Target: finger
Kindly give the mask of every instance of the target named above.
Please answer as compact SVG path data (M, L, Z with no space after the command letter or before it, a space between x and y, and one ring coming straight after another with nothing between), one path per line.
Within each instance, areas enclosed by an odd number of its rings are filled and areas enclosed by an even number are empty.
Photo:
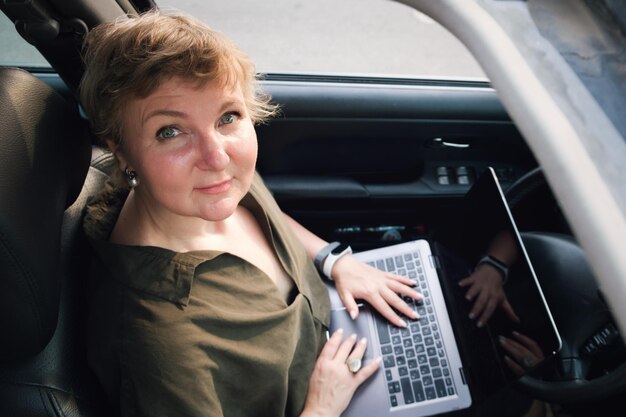
M420 318L416 311L410 306L400 297L393 291L389 290L382 294L383 299L392 307L396 309L399 312L403 314L407 317L415 320Z
M404 328L408 326L406 322L399 316L395 312L385 300L378 294L376 297L368 301L381 315L391 323L399 327Z
M538 357L543 357L543 353L539 345L532 339L531 338L521 334L518 332L514 331L513 336L521 342L525 346L535 355Z
M509 357L505 355L504 358L505 362L507 365L515 374L520 375L525 373L524 369L516 362L512 359Z
M512 339L500 336L500 341L503 348L509 352L515 359L520 360L525 357L533 353Z
M359 359L363 357L367 347L367 338L363 337L356 344L353 349L351 353L349 354L348 359L356 358L360 358Z
M413 280L407 277L399 275L387 273L386 276L387 278L403 284L412 287L416 285L416 281Z
M520 321L519 317L518 317L508 299L505 297L501 303L501 307L503 311L508 318L514 322L519 323Z
M347 291L339 292L340 299L341 299L346 310L352 319L353 321L357 318L359 313L359 309L357 304L354 298L351 293Z
M423 300L423 295L419 292L412 288L397 282L394 282L389 284L388 288L392 290L394 293L404 295L419 301Z
M473 319L477 317L481 314L484 309L488 299L487 295L483 292L481 292L474 302L474 305L469 315L469 319Z
M356 342L357 338L356 334L352 334L343 341L339 346L334 357L334 359L338 360L342 362L346 362L348 357L354 346Z
M359 385L369 378L379 369L381 362L381 358L377 357L362 367L355 375L356 381Z
M474 283L474 285L470 286L466 293L465 298L470 301L474 299L477 295L479 295L481 291L480 290L479 286Z
M470 276L471 277L467 277L459 281L458 284L459 286L464 287L470 285L473 281L472 277Z
M480 318L477 323L477 327L481 327L485 325L493 314L495 310L497 305L495 301L492 298L487 304L484 309Z
M336 354L338 348L339 348L341 341L343 337L343 329L337 329L332 335L325 344L320 353L319 357L323 359L332 359Z

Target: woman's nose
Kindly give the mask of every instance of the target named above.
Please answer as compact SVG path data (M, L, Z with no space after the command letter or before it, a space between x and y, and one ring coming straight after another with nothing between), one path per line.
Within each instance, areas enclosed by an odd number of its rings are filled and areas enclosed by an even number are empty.
M227 151L227 141L216 132L212 131L203 135L198 142L199 157L198 168L206 170L212 170L219 171L225 169L228 165L230 158Z

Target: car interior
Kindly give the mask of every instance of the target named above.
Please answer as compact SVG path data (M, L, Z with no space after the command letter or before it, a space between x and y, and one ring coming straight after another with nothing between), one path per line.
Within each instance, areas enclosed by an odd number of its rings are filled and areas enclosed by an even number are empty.
M521 377L514 387L552 405L567 415L611 415L626 390L626 352L617 324L566 218L541 169L540 163L489 81L334 75L265 74L260 84L282 108L279 117L257 128L259 151L257 169L283 210L325 240L347 242L356 251L422 238L429 239L456 217L464 195L487 168L492 166L499 179L564 343L556 358L534 374ZM82 36L96 24L155 7L153 1L4 0L0 7L24 39L37 47L53 69L0 67L0 415L21 417L40 416L117 416L105 399L98 382L87 365L85 349L85 289L90 250L81 228L83 209L112 173L113 156L98 144L80 110L76 92L82 69L80 54Z

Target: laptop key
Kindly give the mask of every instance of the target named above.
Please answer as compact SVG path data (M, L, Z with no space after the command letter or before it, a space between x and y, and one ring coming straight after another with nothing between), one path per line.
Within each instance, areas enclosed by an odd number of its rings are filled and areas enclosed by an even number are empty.
M439 398L447 396L447 391L443 380L441 379L436 379L435 382L435 387L437 394Z
M403 392L405 404L411 404L415 402L415 400L413 394L412 386L410 381L409 378L401 378L402 392Z
M426 400L425 395L421 381L417 380L412 383L416 401L419 402Z
M386 258L385 261L386 270L389 272L390 272L395 270L395 267L393 258Z
M393 356L389 355L383 357L383 364L385 368L388 368L395 367L395 360Z
M381 316L375 315L374 316L380 344L382 345L387 344L390 342L390 338L387 324Z
M437 398L436 394L435 389L434 387L426 387L425 389L426 399L431 400Z
M397 381L393 381L388 383L388 389L390 394L393 394L401 392L400 383Z

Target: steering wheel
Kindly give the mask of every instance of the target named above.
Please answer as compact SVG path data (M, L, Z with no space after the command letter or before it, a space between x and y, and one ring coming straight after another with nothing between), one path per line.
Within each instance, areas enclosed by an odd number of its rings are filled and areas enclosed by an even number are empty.
M606 305L603 300L583 251L571 235L551 232L522 233L523 241L562 340L562 348L558 353L550 370L553 375L546 375L542 378L528 374L518 379L518 388L534 397L559 404L571 404L601 400L626 391L626 363L623 359L623 344ZM506 190L505 194L513 215L538 193L549 189L541 171L538 167L519 179ZM586 351L595 337L596 342L603 338L609 342L609 346L599 348L591 352Z

